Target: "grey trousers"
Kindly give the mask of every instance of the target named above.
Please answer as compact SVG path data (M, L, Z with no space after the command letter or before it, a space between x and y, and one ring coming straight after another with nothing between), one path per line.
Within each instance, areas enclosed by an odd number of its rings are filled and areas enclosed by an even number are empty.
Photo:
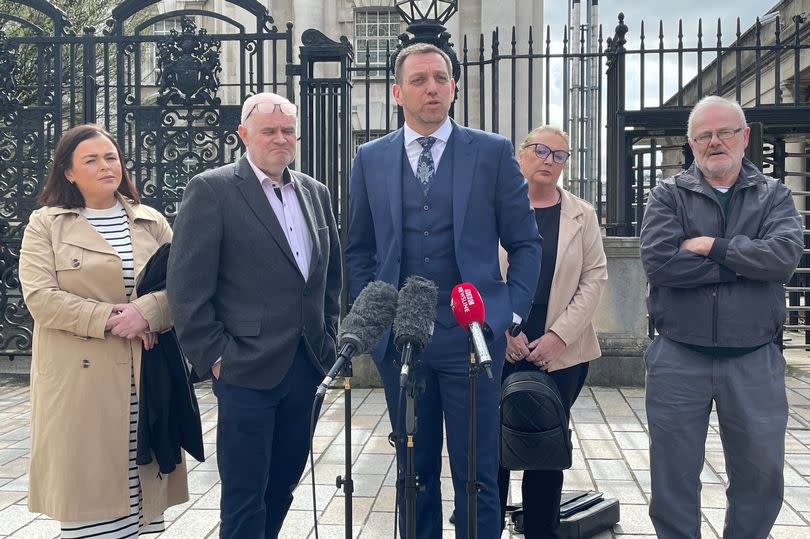
M784 483L784 441L788 411L785 384L785 361L777 346L771 343L741 357L715 358L696 352L658 335L649 346L645 355L646 369L646 408L650 434L651 498L649 513L658 537L664 539L700 537L700 476L703 466L706 437L713 400L716 406L728 477L727 506L723 538L766 538L782 506Z

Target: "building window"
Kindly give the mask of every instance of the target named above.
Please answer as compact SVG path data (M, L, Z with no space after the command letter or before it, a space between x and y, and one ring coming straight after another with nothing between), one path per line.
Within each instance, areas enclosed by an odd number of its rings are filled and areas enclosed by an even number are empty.
M354 131L354 154L356 155L358 147L363 144L372 140L380 138L386 135L388 132L384 130L372 130L368 132L364 130Z
M171 30L176 29L179 33L181 29L180 18L173 18L169 19L162 19L151 26L152 35L157 36L166 36L170 34ZM152 67L151 76L153 84L157 84L158 80L157 70L158 66L159 52L157 42L154 42L150 44L152 48ZM193 20L193 16L189 18Z
M366 51L368 51L368 58L369 66L385 66L389 63L386 54L386 44L388 44L389 52L394 52L398 43L398 36L401 32L401 22L398 13L393 9L355 10L355 66L363 68L366 64ZM385 70L370 70L369 75L373 77L382 77L386 74ZM361 70L356 72L358 76L365 76L365 72Z
M158 36L162 36L169 35L172 29L180 30L180 18L171 18L169 19L163 19L155 23L152 27L153 31L153 35Z

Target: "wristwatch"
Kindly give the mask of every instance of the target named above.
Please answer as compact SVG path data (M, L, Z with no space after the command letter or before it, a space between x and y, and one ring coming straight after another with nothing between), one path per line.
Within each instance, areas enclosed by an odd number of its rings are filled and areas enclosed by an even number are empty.
M517 323L513 322L509 327L508 332L509 330L509 334L513 337L516 337L521 333L523 328L523 324L521 323Z

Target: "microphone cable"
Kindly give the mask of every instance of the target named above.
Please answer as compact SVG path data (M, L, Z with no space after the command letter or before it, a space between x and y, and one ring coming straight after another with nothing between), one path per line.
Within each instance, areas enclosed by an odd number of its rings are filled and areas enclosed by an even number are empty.
M323 400L321 397L316 396L312 407L310 423L310 442L309 447L310 467L311 485L313 501L313 518L315 539L319 539L318 518L314 469L314 433L317 420Z
M404 440L404 435L399 433L400 425L400 417L402 401L405 394L405 386L401 387L398 395L395 421L392 427L392 432L389 436L389 443L395 448L395 463L397 474L397 479L395 483L394 528L393 539L397 539L398 533L398 505L400 488L401 484L400 477L400 469L397 454L398 443Z
M400 422L402 404L405 397L405 386L401 386L399 391L397 401L396 413L392 427L392 431L389 437L389 444L393 446L395 450L395 462L397 474L397 480L395 484L394 530L393 539L397 539L398 533L398 507L399 495L401 488L404 488L404 483L400 479L400 470L399 463L396 451L399 443L405 443L407 439L407 433L403 432L400 433L400 429L404 429ZM408 376L416 376L416 364ZM405 457L407 463L407 454ZM403 501L405 495L403 492Z
M372 281L367 284L356 298L349 312L341 322L341 329L336 338L336 359L323 381L316 389L310 420L310 471L313 501L313 514L315 539L319 539L317 503L314 470L314 436L317 419L329 385L347 360L350 362L353 355L366 352L382 335L393 322L396 313L397 291L392 284L381 281ZM353 522L346 522L345 526L353 526ZM350 422L343 428L350 429ZM347 410L350 416L352 410ZM347 465L351 467L351 460Z
M403 444L403 455L405 459L405 482L402 481L401 464L397 454L397 477L396 500L394 515L394 539L398 536L398 502L402 491L407 510L409 489L413 488L418 490L416 485L409 482L412 478L408 475L408 453L411 449L406 446L409 426L406 419L405 425L401 425L402 402L409 382L412 393L414 419L416 415L416 398L419 392L419 386L416 380L417 357L430 343L436 317L437 295L437 286L432 280L417 275L411 275L405 281L397 296L397 306L392 325L395 346L401 354L400 390L397 398L395 420L392 425L391 440L395 442L394 447L398 450L398 444ZM412 515L406 514L406 527L410 525L408 521ZM406 530L406 535L410 536L416 530ZM414 435L419 427L413 423Z

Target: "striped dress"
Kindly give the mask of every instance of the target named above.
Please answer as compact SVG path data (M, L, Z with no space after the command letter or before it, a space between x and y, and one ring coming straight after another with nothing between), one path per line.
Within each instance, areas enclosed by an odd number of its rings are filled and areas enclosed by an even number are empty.
M61 539L91 538L96 539L118 539L136 537L142 534L162 532L165 527L162 515L148 525L143 522L142 494L136 462L138 402L134 378L134 367L131 366L130 420L129 443L129 483L130 515L107 520L78 522L61 522ZM111 245L121 258L124 278L123 284L128 299L134 287L134 262L130 231L126 212L118 201L114 207L103 210L84 208L81 213L104 239Z

